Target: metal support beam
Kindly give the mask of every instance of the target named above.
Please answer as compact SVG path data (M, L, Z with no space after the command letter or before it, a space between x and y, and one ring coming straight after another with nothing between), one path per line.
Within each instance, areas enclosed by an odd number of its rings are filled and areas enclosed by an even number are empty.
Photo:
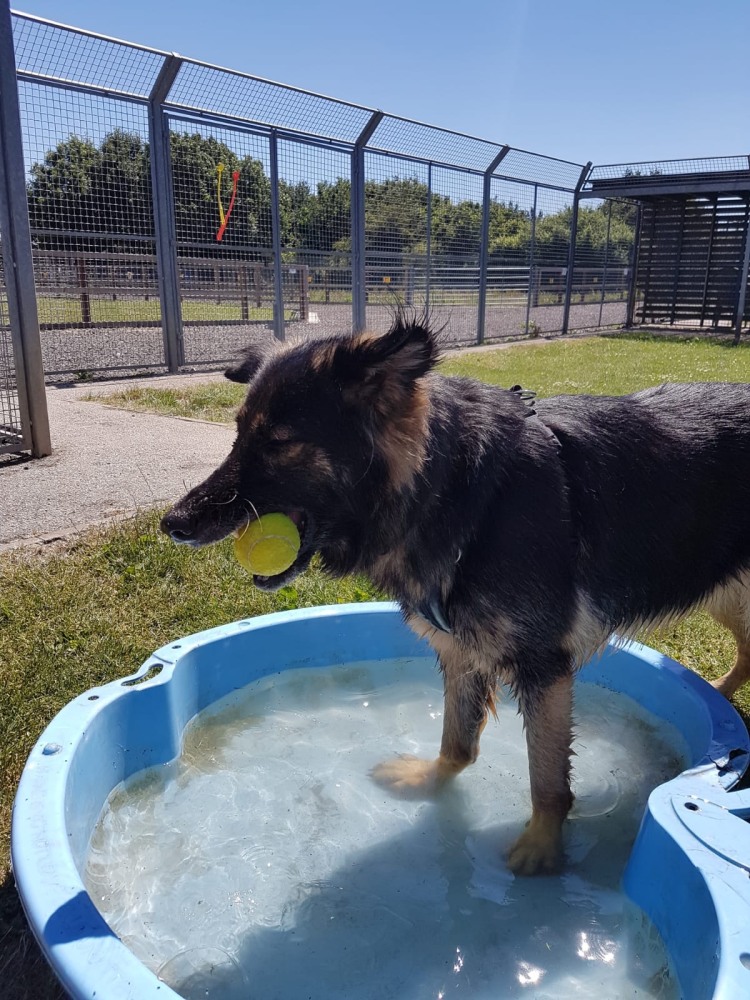
M605 254L603 264L599 315L598 326L602 327L603 311L605 300L610 247L611 227L611 216L612 200L609 200L608 205L607 226L605 246Z
M642 205L638 204L633 246L631 254L630 269L626 314L625 329L631 329L634 324L634 316L637 292L637 285L641 236L642 230Z
M429 316L430 308L431 275L432 237L432 164L428 163L427 180L426 235L426 262L425 285L425 316Z
M184 60L174 53L166 57L149 97L148 116L153 209L156 245L157 267L161 305L161 316L165 361L170 371L176 372L184 362L184 347L176 241L175 220L170 147L170 130L163 106Z
M281 244L281 229L279 199L278 140L277 132L272 129L270 137L270 173L271 195L272 246L274 269L274 288L273 329L275 338L280 341L285 341L284 301L283 293Z
M483 183L483 200L480 245L479 274L479 287L477 325L477 344L483 344L485 335L485 318L487 285L488 249L491 197L491 185L493 172L508 153L511 147L505 145L492 161L484 174Z
M30 449L35 458L49 455L52 450L49 427L32 255L22 137L11 14L8 0L4 0L0 6L0 230L16 380L22 427L22 446Z
M712 257L713 257L714 243L718 210L718 196L712 196L711 201L713 210L712 212L709 238L706 258L701 307L700 326L703 327L705 319L706 307L708 296Z
M529 335L530 312L535 283L534 267L536 244L536 226L538 195L538 187L535 185L533 203L531 212L530 229L529 256L529 274L527 296L527 303L525 323L525 336Z
M572 209L570 238L563 319L561 333L564 337L568 331L574 273L576 249L578 214L581 189L592 167L592 163L588 162L581 172L575 189Z
M747 298L748 282L750 279L750 197L748 200L748 211L746 217L745 249L738 292L738 302L735 323L735 334L733 342L734 346L739 345Z
M351 253L352 275L352 324L354 333L366 328L366 291L365 248L366 233L365 228L365 147L384 116L384 112L376 111L372 115L360 134L352 150L351 167Z

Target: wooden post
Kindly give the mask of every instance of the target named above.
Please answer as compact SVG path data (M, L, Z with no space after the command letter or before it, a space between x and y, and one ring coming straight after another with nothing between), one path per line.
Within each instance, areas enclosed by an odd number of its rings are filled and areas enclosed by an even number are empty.
M248 280L247 266L241 264L239 275L241 306L241 317L242 321L249 321Z
M306 264L298 268L299 280L299 294L300 298L299 305L299 310L300 320L304 322L309 322L309 268Z
M79 257L77 260L77 267L78 285L82 290L80 295L82 323L87 324L91 323L90 297L88 290L85 262L84 258Z

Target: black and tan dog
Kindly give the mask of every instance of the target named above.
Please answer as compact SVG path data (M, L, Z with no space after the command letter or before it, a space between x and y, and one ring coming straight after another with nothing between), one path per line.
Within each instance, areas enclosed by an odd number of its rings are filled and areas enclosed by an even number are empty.
M573 672L615 632L625 634L703 606L734 633L739 648L736 666L715 685L729 697L750 675L750 386L727 384L666 385L623 397L562 396L527 404L521 394L468 379L436 375L437 343L426 322L398 317L388 334L344 336L282 348L268 358L253 348L227 376L250 384L232 451L215 473L181 499L163 519L163 529L177 541L200 546L223 538L258 514L283 510L299 524L303 543L293 568L275 578L255 578L259 586L276 589L305 569L316 551L332 575L362 572L399 601L409 623L435 647L443 674L445 697L442 745L435 761L399 756L375 769L375 780L405 794L428 793L475 761L498 681L508 682L517 697L526 725L533 811L530 822L510 852L509 865L518 874L552 870L560 861L561 827L570 808L571 694Z

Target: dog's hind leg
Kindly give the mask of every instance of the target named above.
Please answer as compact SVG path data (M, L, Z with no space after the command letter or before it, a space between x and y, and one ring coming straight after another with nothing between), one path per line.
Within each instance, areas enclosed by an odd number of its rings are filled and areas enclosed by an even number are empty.
M737 643L737 656L733 668L717 680L712 681L713 686L728 699L732 697L742 685L750 680L750 636L735 636Z
M528 750L532 807L532 816L523 833L510 850L508 858L508 866L516 875L533 875L553 872L559 867L562 857L561 831L563 823L572 805L573 797L570 788L570 766L572 731L572 675L563 675L548 686L525 687L519 690L520 701L525 723Z
M727 698L731 698L742 685L750 680L750 572L746 572L736 580L716 590L710 597L706 605L707 609L717 621L731 631L737 643L737 655L735 665L720 678L712 682L713 686Z
M372 777L379 784L402 796L417 796L431 793L476 760L479 753L479 740L489 712L494 710L495 676L477 669L467 668L465 661L457 652L441 656L441 665L444 675L444 706L442 739L439 757L430 761L408 755L403 755L379 765L372 771Z

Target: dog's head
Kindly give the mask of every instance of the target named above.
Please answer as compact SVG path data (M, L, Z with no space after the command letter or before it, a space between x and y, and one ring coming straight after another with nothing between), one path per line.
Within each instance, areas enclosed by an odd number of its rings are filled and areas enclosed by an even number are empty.
M427 323L398 317L386 335L361 334L318 340L270 351L256 347L247 348L240 363L226 372L228 378L249 384L248 394L237 416L237 436L229 456L209 478L189 492L162 519L162 529L178 542L199 546L220 540L266 512L283 512L295 521L301 533L301 548L290 570L273 577L254 577L257 586L276 590L306 569L315 551L321 552L326 565L335 573L346 573L361 564L361 549L366 537L374 538L373 519L383 502L411 487L424 462L429 401L423 378L439 360L435 338Z

